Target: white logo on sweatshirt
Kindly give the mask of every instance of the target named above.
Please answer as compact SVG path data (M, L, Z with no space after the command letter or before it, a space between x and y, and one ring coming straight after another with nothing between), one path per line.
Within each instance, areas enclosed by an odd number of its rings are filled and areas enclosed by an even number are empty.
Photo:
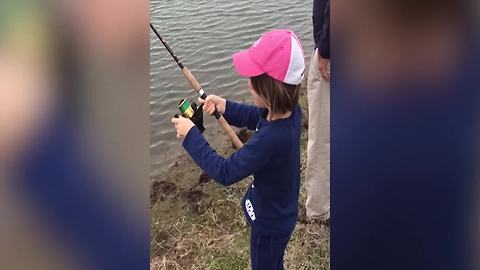
M254 211L253 206L249 199L246 199L245 204L247 212L252 221L256 221L254 220L256 219Z

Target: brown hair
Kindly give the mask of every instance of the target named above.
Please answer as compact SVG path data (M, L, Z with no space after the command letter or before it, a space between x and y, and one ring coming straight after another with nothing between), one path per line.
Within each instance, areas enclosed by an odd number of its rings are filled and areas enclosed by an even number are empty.
M251 83L254 90L258 95L265 99L266 103L269 108L271 113L278 114L282 114L293 110L297 104L299 99L300 89L301 85L290 85L274 79L267 74L263 74L258 76L250 78Z

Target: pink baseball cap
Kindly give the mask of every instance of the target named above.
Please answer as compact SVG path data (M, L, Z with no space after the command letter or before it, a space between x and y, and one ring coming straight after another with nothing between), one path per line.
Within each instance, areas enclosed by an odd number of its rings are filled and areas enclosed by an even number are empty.
M297 36L291 30L272 30L262 35L249 49L233 54L233 63L235 68L240 75L246 77L254 77L265 73L275 79L291 85L297 85L302 82L305 68L305 63L303 49Z

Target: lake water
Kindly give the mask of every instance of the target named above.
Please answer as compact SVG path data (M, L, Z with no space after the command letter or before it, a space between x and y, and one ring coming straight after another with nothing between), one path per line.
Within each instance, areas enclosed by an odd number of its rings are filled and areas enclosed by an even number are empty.
M247 87L247 81L236 74L232 65L231 56L234 52L245 49L259 38L261 34L269 30L287 28L292 29L298 36L303 45L306 58L307 68L313 47L312 22L312 0L265 0L261 1L245 0L228 1L224 0L161 0L151 2L151 21L185 66L189 68L207 93L220 95L235 101L250 101L250 94ZM185 80L180 70L167 51L152 31L150 31L150 90L152 175L158 175L184 151L173 127L170 122L171 117L176 113L179 100L186 98L197 100L196 94ZM204 115L206 129L205 134L207 140L224 139L226 135L218 134L219 127L214 118Z

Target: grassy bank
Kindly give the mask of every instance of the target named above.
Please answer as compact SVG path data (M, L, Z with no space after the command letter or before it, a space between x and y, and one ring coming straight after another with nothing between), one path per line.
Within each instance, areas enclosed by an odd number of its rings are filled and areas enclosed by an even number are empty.
M242 212L240 201L252 179L247 179L227 188L222 187L211 180L185 155L180 158L176 163L167 169L163 175L152 179L151 199L151 269L157 270L164 269L193 269L232 270L249 269L249 229ZM306 94L304 86L300 102L304 115L303 119L301 143L302 157L302 184L300 198L300 217L293 236L288 246L285 258L285 269L329 269L330 253L329 228L325 226L306 222L304 215L305 192L304 184L308 122L306 122L307 116ZM234 150L228 140L213 145L219 154L226 156L230 155Z

